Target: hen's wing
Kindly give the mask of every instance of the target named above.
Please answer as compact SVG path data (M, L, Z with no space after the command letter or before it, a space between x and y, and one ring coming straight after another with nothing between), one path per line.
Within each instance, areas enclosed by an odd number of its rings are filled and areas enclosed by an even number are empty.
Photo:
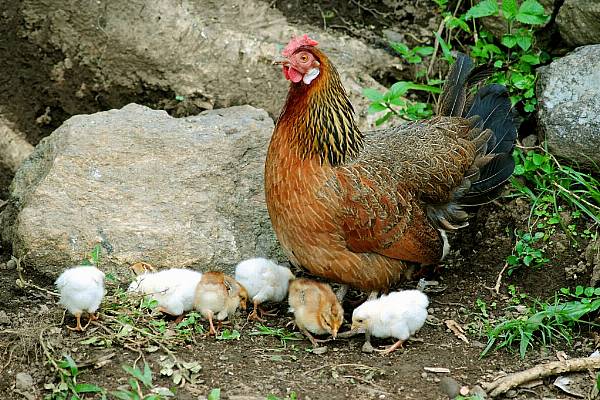
M437 230L428 218L428 206L451 202L453 194L460 186L475 157L476 151L475 145L467 138L472 130L470 121L462 118L437 117L428 121L411 123L388 129L374 132L367 136L364 150L355 161L339 169L335 179L330 182L340 194L341 202L338 208L340 220L348 248L355 252L374 252L393 258L425 264L437 263L442 255L443 243Z

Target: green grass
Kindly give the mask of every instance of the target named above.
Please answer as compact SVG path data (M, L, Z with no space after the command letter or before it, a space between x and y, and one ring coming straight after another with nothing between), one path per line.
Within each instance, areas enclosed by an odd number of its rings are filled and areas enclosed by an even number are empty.
M250 335L261 335L272 336L278 338L281 342L281 344L285 347L288 341L299 341L304 339L299 333L289 331L284 328L278 328L266 326L266 325L259 324L255 327L258 329L251 332L250 331Z

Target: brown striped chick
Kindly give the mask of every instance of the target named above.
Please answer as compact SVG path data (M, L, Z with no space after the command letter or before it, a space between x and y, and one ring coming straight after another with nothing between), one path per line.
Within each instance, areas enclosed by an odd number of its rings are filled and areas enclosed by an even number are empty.
M213 316L220 322L233 315L240 305L245 310L248 295L246 289L232 278L218 271L211 271L204 273L196 288L194 302L194 309L199 311L203 316L209 320L209 335L216 335L216 331L213 324Z
M335 340L338 331L343 321L343 309L337 298L331 288L328 284L302 278L290 281L288 299L290 310L294 313L296 325L315 347L318 347L317 340L310 334L331 334Z

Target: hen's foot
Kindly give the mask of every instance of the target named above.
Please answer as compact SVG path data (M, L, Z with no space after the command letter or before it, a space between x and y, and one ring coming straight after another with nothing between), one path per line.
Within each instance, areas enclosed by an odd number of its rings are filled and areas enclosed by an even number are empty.
M386 348L382 349L375 349L373 350L382 354L382 355L386 355L391 353L399 348L403 348L403 340L399 340L392 345Z

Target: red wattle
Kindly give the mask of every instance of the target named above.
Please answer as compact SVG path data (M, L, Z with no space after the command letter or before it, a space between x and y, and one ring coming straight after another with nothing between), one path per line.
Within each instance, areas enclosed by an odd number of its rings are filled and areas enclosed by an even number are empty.
M302 79L302 74L293 68L285 66L283 68L283 72L286 79L296 83L300 82Z

